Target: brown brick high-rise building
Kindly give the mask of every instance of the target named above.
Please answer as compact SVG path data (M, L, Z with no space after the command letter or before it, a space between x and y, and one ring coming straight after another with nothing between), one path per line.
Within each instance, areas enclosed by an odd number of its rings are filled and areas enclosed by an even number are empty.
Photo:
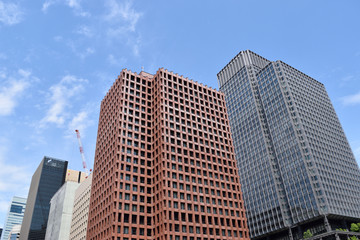
M159 69L155 75L142 72L138 74L124 69L103 100L101 104L90 204L87 240L143 240L147 239L158 240L204 240L227 239L249 239L245 213L228 120L223 94L215 90L163 69Z

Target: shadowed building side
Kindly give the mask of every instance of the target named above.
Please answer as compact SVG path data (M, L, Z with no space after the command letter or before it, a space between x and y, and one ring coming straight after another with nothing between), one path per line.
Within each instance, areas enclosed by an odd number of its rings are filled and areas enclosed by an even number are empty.
M335 239L338 234L332 232L337 228L348 228L349 223L359 221L360 213L360 172L343 130L324 87L321 83L292 67L280 61L272 62L246 49L241 52L218 73L220 91L224 92L228 111L235 150L246 207L251 239L301 239L304 231L308 229L315 234L327 233Z
M61 160L45 156L35 172L32 178L25 211L20 234L20 240L38 240L45 239L46 230L50 206L50 200L57 191L63 184L65 180L68 161Z

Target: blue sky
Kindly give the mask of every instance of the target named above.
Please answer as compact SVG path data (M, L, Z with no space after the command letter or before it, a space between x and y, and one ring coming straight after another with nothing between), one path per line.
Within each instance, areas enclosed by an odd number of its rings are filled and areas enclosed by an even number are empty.
M360 110L360 1L305 0L301 1L178 1L95 0L91 1L71 0L42 0L26 1L0 0L0 227L4 221L9 202L13 195L26 197L32 175L44 155L69 160L69 168L81 170L81 159L74 130L80 130L88 165L93 165L100 102L121 69L127 68L140 73L142 65L147 72L155 73L158 68L163 67L217 89L216 75L239 51L249 49L271 60L281 60L324 83L356 157L360 162L360 130L359 126Z

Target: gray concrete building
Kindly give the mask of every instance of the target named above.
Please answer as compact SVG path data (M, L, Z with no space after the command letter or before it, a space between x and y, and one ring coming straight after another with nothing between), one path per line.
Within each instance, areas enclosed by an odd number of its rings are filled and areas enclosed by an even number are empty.
M85 173L80 172L72 170L67 170L68 173L66 177L66 182L62 186L54 195L51 199L50 204L50 208L46 231L45 240L56 240L69 239L72 217L73 208L75 193L80 184L85 178ZM70 176L74 175L74 177Z
M86 240L87 227L88 223L88 218L91 192L92 174L90 174L80 185L76 190L75 194L71 225L70 236L70 240Z
M26 198L18 197L14 196L10 204L7 216L5 221L4 228L4 229L1 236L0 234L0 239L3 240L7 240L11 231L13 227L13 226L21 224L23 220L26 203L27 199Z
M334 229L341 228L349 228L350 222L358 222L360 217L360 171L348 142L323 84L281 61L272 62L248 50L240 52L217 74L221 92L225 92L225 97L238 165L251 239L301 239L304 231L308 230L324 239L340 239L347 236Z
M50 200L57 191L63 184L65 180L68 161L61 160L45 156L39 165L32 178L25 211L20 234L20 240L40 240L45 238L46 231L50 206Z

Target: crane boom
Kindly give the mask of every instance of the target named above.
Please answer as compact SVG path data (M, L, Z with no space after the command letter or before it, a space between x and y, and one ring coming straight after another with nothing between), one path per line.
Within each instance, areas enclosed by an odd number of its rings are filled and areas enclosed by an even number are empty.
M84 153L82 144L80 136L80 134L79 130L75 130L77 137L78 142L81 155L82 159L82 162L83 168L85 172L86 176L90 175L89 174L89 171L87 167Z

